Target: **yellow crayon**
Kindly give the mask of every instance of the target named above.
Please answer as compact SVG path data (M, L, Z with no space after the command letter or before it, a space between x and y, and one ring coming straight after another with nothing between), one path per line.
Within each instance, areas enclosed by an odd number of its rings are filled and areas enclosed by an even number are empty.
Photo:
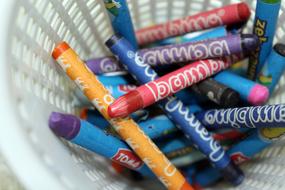
M130 118L119 118L111 119L108 114L107 110L109 105L114 102L114 99L106 88L101 84L75 52L66 42L61 42L54 50L52 55L69 77L72 80L78 85L85 95L100 112L110 123L121 137L136 153L148 166L164 185L170 190L193 190L182 175L171 163L152 141L148 138L134 121Z

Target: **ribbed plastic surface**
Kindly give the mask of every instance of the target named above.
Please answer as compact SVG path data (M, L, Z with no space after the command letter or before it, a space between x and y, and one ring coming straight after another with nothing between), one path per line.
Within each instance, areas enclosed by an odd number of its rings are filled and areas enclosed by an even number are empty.
M48 114L52 111L58 111L78 114L78 108L74 107L77 101L73 91L75 87L56 67L55 63L51 57L51 53L56 43L63 40L67 41L76 51L82 59L86 59L110 54L104 46L104 43L112 33L111 25L100 0L17 0L12 6L10 17L9 28L2 28L2 30L9 30L5 43L5 57L1 57L2 64L9 72L8 76L1 76L1 80L9 84L10 89L4 89L12 100L10 105L12 118L15 125L3 127L1 133L6 138L2 138L3 153L9 163L25 186L29 189L87 189L114 190L139 189L138 185L130 182L115 174L104 159L66 142L62 143L48 128L47 123ZM129 5L135 27L139 28L192 14L239 1L221 0L130 0ZM260 154L252 161L244 165L247 177L246 181L236 189L285 189L285 158L285 148L283 148L284 141L280 140L271 148L266 150ZM283 77L270 103L285 103L285 93L284 88L285 78ZM285 34L284 15L285 4L283 4L276 37L279 42L285 42ZM153 187L147 184L140 184L141 189L159 189L159 187ZM253 16L248 24L247 32L251 31ZM253 8L256 1L248 1ZM5 148L9 142L11 148ZM30 168L29 172L24 170Z

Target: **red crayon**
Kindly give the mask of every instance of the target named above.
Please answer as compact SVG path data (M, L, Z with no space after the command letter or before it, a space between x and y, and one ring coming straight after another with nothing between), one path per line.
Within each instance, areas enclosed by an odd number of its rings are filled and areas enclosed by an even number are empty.
M144 45L155 41L160 40L171 37L185 34L191 32L198 31L215 27L223 25L231 25L242 22L247 21L250 16L250 10L247 4L243 2L243 3L232 4L220 8L214 9L210 11L206 11L192 16L188 16L184 18L171 21L161 24L140 29L136 31L136 35L139 45Z
M148 106L177 92L183 89L201 81L210 76L215 74L220 71L227 68L231 65L232 61L230 57L226 59L215 59L201 60L187 65L177 70L155 80L147 83L141 86L118 98L114 103L109 106L108 111L110 117L124 117L130 114L135 111Z

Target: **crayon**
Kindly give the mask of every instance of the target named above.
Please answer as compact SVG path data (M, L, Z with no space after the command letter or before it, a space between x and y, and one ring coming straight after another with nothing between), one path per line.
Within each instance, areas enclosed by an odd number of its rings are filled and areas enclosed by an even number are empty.
M227 31L225 27L224 26L220 26L215 28L202 31L199 31L191 33L186 34L182 36L179 36L162 40L155 43L153 43L157 46L163 46L172 44L176 44L183 43L200 41L213 38L223 37L227 35Z
M253 133L246 138L242 141L235 145L226 152L232 157L230 158L237 164L241 164L249 160L276 141L279 138L285 134L285 128L261 128L263 129L254 130ZM221 179L221 173L216 169L212 167L203 170L199 172L195 175L195 182L199 184L204 187L207 186L211 185Z
M206 159L205 155L201 153L201 152L197 150L192 148L192 152L190 152L187 154L183 156L173 158L169 157L167 158L171 159L171 161L176 167L180 167L179 168L188 166L196 162L200 161L204 159ZM191 148L190 146L189 148Z
M256 7L255 17L253 30L253 34L255 34L258 36L260 43L260 47L255 50L257 51L252 52L250 56L248 70L247 74L249 79L254 80L256 79L257 75L261 70L267 57L272 49L272 45L276 29L279 13L281 2L281 0L257 0Z
M140 172L144 175L149 176L153 176L152 172L149 169L144 163L129 147L125 142L115 137L105 133L104 131L92 125L86 121L80 119L74 115L52 112L49 118L49 126L52 131L58 136L62 137L67 140L102 156L110 159L130 169Z
M144 108L157 102L167 97L172 95L181 90L199 82L215 74L220 71L229 67L232 62L229 57L228 59L215 59L201 60L187 65L183 67L164 76L149 82L124 95L119 98L109 107L108 112L112 118L117 117L124 117L137 110ZM133 57L139 57L139 55L134 53Z
M107 112L108 106L115 100L108 91L99 81L96 77L80 59L76 53L69 46L65 41L56 46L52 54L53 57L59 64L69 77L69 78L75 82L98 110L110 123L123 140L126 142L145 163L169 190L186 189L193 189L185 180L185 179L182 175L171 163L150 139L146 136L135 122L128 117L124 118L111 119Z
M86 64L94 74L100 74L114 72L119 71L123 71L124 69L120 63L118 61L116 57L109 56L105 57L98 58L86 60ZM201 35L196 36L193 38L189 37L189 38L186 36L191 35L191 33L187 35L186 35L180 43L189 42L193 42L207 39L212 38L222 37L227 35L227 32L224 26L223 26L212 29L211 29L205 32L203 31ZM164 45L162 41L160 45ZM196 33L200 33L202 32L198 32ZM171 39L168 40L172 41ZM156 65L155 62L154 65Z
M213 78L217 81L233 89L239 93L240 95L241 100L245 101L251 104L252 105L262 105L268 100L269 96L269 90L264 86L252 81L235 74L229 71L223 71L214 76Z
M234 54L245 53L252 51L256 49L259 43L258 39L256 35L250 34L239 34L235 35L228 35L228 36L211 39L195 42L191 42L171 45L151 48L143 49L139 51L140 55L145 62L154 65L162 65L166 64L175 63L187 62L204 59L217 58L226 56Z
M117 1L111 0L104 0L104 4L109 16L113 28L115 32L119 34L125 38L138 50L138 46L132 21L126 0L115 0Z
M242 77L248 78L247 77L247 72L248 64L248 60L242 60L240 61L235 63L231 65L232 66L228 69L232 72Z
M100 74L114 72L118 71L122 71L124 70L122 66L118 62L116 58L111 56L107 56L107 57L96 58L94 59L90 59L86 61L86 64L91 71L95 74Z
M82 119L86 120L90 123L102 129L107 129L105 128L109 126L109 122L103 117L100 114L97 110L87 109L83 109L80 114ZM130 117L137 122L139 122L148 118L149 114L150 113L146 110L138 110L138 111L131 114Z
M252 107L231 108L227 109L215 109L202 112L195 116L208 128L216 129L219 128L262 128L266 127L271 128L285 127L285 104L278 104L276 105L268 105Z
M137 39L139 45L143 45L170 37L182 35L191 32L198 31L224 25L232 25L237 23L246 21L250 16L250 9L246 3L237 3L214 9L210 11L206 11L192 16L188 16L184 18L170 21L160 24L140 29L136 31L136 35Z
M266 60L264 65L257 77L257 82L265 86L269 89L270 94L272 94L281 77L284 72L285 68L285 45L283 44L276 44L272 50L270 54Z
M108 85L106 86L117 85L126 85L131 83L130 77L127 75L112 76L104 75L98 75L98 77L97 77L99 81L103 84Z
M192 141L199 149L203 153L205 154L218 169L225 171L226 175L224 176L227 180L236 185L241 183L244 177L243 172L232 163L221 146L212 138L210 134L201 124L189 110L183 103L173 96L161 101L160 101L159 105L165 112L175 123L184 133L186 137ZM135 49L123 38L114 35L106 42L107 48L108 46L111 52L117 56L120 60L125 65L129 72L131 74L142 84L149 82L158 78L158 75L152 70L150 66L144 63L138 53L135 53Z
M191 89L196 93L201 96L207 97L209 99L219 105L223 107L232 107L237 106L240 100L239 93L238 93L232 89L216 81L212 78L209 78L195 85L193 85Z

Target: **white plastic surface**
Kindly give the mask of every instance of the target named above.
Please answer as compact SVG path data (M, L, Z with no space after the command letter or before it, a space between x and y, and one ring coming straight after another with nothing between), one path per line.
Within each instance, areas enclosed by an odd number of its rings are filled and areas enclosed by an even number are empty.
M84 189L117 190L134 189L138 186L114 174L105 159L90 153L66 142L62 143L48 128L47 123L48 116L51 111L59 111L75 113L79 111L74 107L76 100L74 93L74 86L56 67L50 55L55 44L63 40L67 41L83 59L110 54L104 46L105 40L113 33L107 16L100 0L29 0L7 1L0 1L1 26L0 39L0 90L1 94L0 103L1 124L0 139L0 149L10 166L23 184L28 189L50 189L54 190L73 189ZM138 28L195 13L239 1L197 0L130 0L129 5L135 27ZM254 160L244 166L248 179L236 189L285 189L285 160L284 140L280 140L271 148L258 155ZM284 12L285 4L283 4L276 37L279 42L285 42L285 16ZM270 103L285 103L285 93L284 88L285 78L283 77ZM147 183L140 185L144 189L159 189L159 187L152 187ZM248 1L253 8L256 1ZM252 17L247 31L251 31Z

